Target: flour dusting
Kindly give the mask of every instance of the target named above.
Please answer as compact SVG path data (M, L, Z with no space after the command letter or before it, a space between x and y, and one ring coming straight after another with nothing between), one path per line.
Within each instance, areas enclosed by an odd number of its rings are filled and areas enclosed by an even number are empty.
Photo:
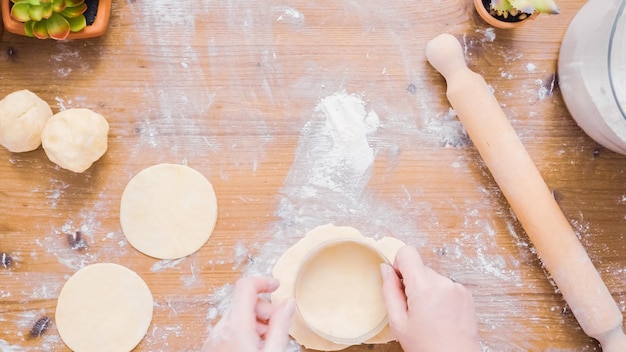
M99 257L99 253L88 251L79 254L68 245L67 240L67 235L80 231L85 242L88 246L93 243L94 223L85 223L79 227L75 227L73 221L69 220L61 229L53 229L52 233L41 240L36 238L35 243L57 258L58 262L75 271L77 271L90 264L96 263ZM90 219L95 222L95 217Z
M300 12L294 8L283 6L273 8L274 12L278 13L278 17L276 18L276 22L286 22L294 24L304 24L304 15Z
M282 198L276 213L281 220L269 230L274 236L271 240L263 245L258 255L252 257L244 271L244 275L269 275L275 262L286 249L312 228L329 222L348 223L364 217L366 212L366 203L361 198L369 177L375 156L375 151L370 145L369 138L380 128L380 120L375 111L367 109L362 96L339 91L320 100L311 118L302 128L294 163L280 192ZM212 322L228 308L232 287L228 285L217 290L211 297L212 306L207 313L207 318ZM300 347L292 341L289 351L299 351ZM248 252L241 248L236 252L242 257Z
M174 268L178 267L180 263L184 261L187 258L185 257L177 259L169 259L157 261L150 269L151 272L156 272L161 271L165 269Z
M469 141L453 109L440 113L431 111L422 117L425 123L423 128L409 127L386 117L382 118L372 109L362 95L339 91L320 99L311 117L302 127L292 166L279 192L280 198L274 214L279 220L263 231L271 233L271 239L263 244L258 254L252 256L243 271L246 276L270 275L272 268L282 253L312 228L329 223L355 227L369 237L393 236L418 247L425 245L421 229L416 227L416 222L427 228L436 229L439 220L430 205L414 198L408 189L399 184L407 198L399 201L400 206L377 199L368 188L374 163L379 152L397 151L398 145L380 140L385 137L398 136L396 129L401 129L401 134L410 133L413 139L434 140L447 147L466 147ZM466 210L464 228L468 229L459 238L447 244L449 254L442 258L448 271L462 279L473 277L472 285L480 285L483 279L495 284L504 281L520 285L521 279L516 270L518 264L498 254L498 246L490 219L482 219L476 210ZM206 319L215 323L228 307L232 288L230 284L218 289L210 298L211 304ZM300 346L292 341L287 349L291 352L300 351ZM459 159L458 168L467 164ZM512 313L515 307L509 307Z
M24 347L17 345L12 345L7 342L7 341L0 339L0 351L5 352L20 352L24 351Z
M160 44L150 46L150 56L171 62L171 64L159 67L158 71L154 71L155 84L141 88L145 101L154 102L136 112L135 131L139 133L142 144L132 150L134 158L141 158L146 146L152 149L163 147L176 156L198 156L199 150L193 147L205 138L206 133L197 121L206 119L215 95L206 88L196 89L187 89L179 82L196 81L209 81L202 69L198 52L194 45L192 36L174 36L170 34L181 28L195 29L196 17L200 15L202 8L195 9L196 5L183 6L182 3L172 7L171 3L137 2L130 5L133 10L142 16L144 21L159 23L159 26L150 26L137 32L139 41L143 43L158 40ZM178 136L187 136L184 144ZM166 160L171 155L159 153Z

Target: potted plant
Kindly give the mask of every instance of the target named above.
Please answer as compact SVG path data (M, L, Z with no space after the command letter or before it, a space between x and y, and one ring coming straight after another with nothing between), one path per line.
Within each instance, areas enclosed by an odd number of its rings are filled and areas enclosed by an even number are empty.
M474 5L479 15L482 19L493 27L505 29L516 28L528 22L528 20L535 18L539 13L558 14L559 10L557 6L553 0L474 0Z
M4 28L11 33L44 39L49 38L58 40L91 38L104 34L107 28L111 10L111 0L0 0L0 6Z

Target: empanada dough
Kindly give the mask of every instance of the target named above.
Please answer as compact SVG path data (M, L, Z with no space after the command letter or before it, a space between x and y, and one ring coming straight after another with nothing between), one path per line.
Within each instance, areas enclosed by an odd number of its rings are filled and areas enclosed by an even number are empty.
M215 193L211 184L201 173L187 166L174 164L159 164L145 169L134 176L127 185L121 197L120 222L125 236L133 247L146 255L161 259L177 259L194 253L206 243L214 229L217 217L217 202Z
M41 134L47 121L53 114L49 105L35 94L27 90L20 90L10 94L0 101L0 144L12 152L25 152L37 149L41 144Z
M380 271L380 265L388 262L384 255L371 246L365 245L362 241L343 239L325 242L318 248L314 250L303 260L296 279L294 295L296 299L299 314L305 323L317 334L339 344L359 344L378 334L387 325L387 314L382 289L382 277Z
M41 141L45 152L49 159L61 167L77 173L85 171L106 152L109 127L108 123L103 116L88 109L76 109L65 110L54 115L48 120L41 134Z
M64 285L59 296L55 316L55 322L60 335L65 344L72 350L78 352L86 352L131 351L144 337L151 322L153 311L153 297L147 285L136 273L121 265L110 263L101 263L88 266L75 273Z
M294 287L299 269L304 258L315 248L328 240L347 239L361 241L378 249L391 263L395 258L396 252L405 245L402 241L389 237L385 237L377 241L371 238L364 237L359 231L351 227L339 227L329 224L314 229L309 232L300 240L286 251L283 254L274 267L272 273L281 283L278 289L271 294L271 300L275 303L294 296ZM308 328L298 312L293 317L289 334L299 343L309 349L328 351L337 351L348 347L348 345L334 343L321 337ZM365 342L371 344L386 343L395 339L387 325L379 334Z

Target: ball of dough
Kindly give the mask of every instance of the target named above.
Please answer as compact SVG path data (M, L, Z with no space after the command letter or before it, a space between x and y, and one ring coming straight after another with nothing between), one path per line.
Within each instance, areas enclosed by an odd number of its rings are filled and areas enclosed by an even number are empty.
M88 109L68 109L50 117L41 135L42 144L46 154L50 160L63 168L79 173L86 170L106 152L109 126L106 120L103 116Z
M37 149L41 143L41 134L47 121L53 114L49 105L35 94L27 90L20 90L10 94L0 101L0 144L12 152L25 152Z

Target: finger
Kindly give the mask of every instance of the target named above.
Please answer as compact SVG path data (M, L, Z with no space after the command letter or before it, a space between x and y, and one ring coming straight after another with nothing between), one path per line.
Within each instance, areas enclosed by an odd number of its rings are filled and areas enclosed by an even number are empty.
M284 301L276 308L274 313L270 319L267 333L265 335L265 345L263 351L271 352L278 351L284 351L286 347L288 339L289 329L295 308L295 300L292 298Z
M268 323L261 322L257 322L255 331L260 338L262 338L267 334L269 327L267 324Z
M275 308L274 307L271 303L264 299L258 297L255 310L257 320L261 321L265 321L269 320Z
M381 264L381 273L383 280L383 287L382 287L385 303L387 310L389 323L395 330L395 327L403 326L407 319L407 300L404 291L403 285L398 275L389 264Z
M255 309L258 297L258 294L273 292L278 287L279 283L277 279L269 277L245 277L240 279L239 279L235 285L231 307L231 312L236 319L246 319L247 317L256 316Z
M411 292L420 287L425 286L423 285L427 280L427 271L418 252L414 246L405 246L399 250L395 257L394 266L400 273L402 276L404 285L407 291Z

